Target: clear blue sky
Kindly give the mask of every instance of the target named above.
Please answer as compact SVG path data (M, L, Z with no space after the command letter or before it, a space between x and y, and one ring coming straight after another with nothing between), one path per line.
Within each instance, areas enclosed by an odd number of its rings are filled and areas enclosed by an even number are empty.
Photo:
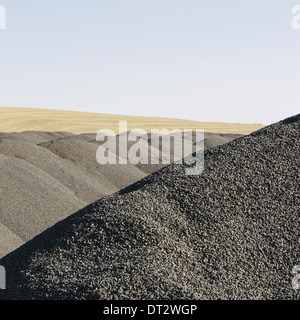
M293 5L300 4L298 0L208 0L80 0L0 0L0 4L5 6L7 11L7 30L0 30L0 105L48 108L120 114L175 117L203 121L262 123L268 124L299 112L300 98L300 31L293 30L291 25Z

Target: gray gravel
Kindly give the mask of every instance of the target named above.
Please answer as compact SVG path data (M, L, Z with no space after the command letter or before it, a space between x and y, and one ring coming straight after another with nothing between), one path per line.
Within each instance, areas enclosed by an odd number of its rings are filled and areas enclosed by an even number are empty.
M0 291L0 299L295 299L300 297L299 292L292 289L292 267L300 263L300 231L299 227L300 207L299 183L300 135L300 114L256 132L205 152L205 170L201 176L185 176L185 166L170 165L113 195L101 199L57 224L0 261L7 271L7 291Z
M89 133L77 135L63 132L28 132L19 133L0 133L0 253L0 258L8 254L50 227L91 203L106 195L110 195L156 171L166 165L134 165L130 164L124 165L99 165L96 160L96 152L101 143L96 141L96 133ZM209 147L225 143L234 139L237 135L205 133L205 146Z

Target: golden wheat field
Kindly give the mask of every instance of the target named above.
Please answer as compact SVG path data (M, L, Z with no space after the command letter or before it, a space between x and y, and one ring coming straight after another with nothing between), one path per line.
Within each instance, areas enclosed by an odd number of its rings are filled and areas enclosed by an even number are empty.
M111 129L119 134L119 120L127 120L128 124L128 130L135 128L140 128L149 131L152 129L190 129L202 129L207 132L222 133L251 134L250 133L262 128L264 125L252 124L226 123L208 122L202 122L178 119L167 118L145 117L107 114L47 109L6 107L0 107L0 132L44 131L64 131L76 134L91 132L97 132L102 129Z

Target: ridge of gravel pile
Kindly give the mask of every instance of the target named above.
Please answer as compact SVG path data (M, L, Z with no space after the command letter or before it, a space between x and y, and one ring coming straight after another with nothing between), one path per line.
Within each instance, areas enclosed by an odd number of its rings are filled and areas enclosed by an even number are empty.
M201 176L187 176L183 165L170 165L113 195L99 200L52 227L0 261L7 271L7 290L0 291L0 299L294 299L299 298L299 292L292 288L292 268L300 263L300 230L299 226L300 208L299 180L300 158L300 114L223 145L205 151L205 170Z

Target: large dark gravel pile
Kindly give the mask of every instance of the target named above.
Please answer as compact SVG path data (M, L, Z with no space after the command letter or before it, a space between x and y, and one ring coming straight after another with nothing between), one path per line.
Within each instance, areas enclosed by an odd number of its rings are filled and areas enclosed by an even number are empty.
M292 289L292 268L300 263L300 231L299 227L300 207L299 181L300 157L300 114L227 144L207 150L205 154L205 172L200 176L186 176L184 165L170 165L113 195L103 198L54 226L0 261L7 271L7 290L0 293L2 299L186 299L288 299L299 298L299 292Z
M0 258L8 254L50 227L103 196L110 195L138 181L147 175L165 166L164 164L152 165L145 165L137 164L101 165L97 163L96 156L97 150L101 143L96 141L96 133L76 135L64 132L35 132L30 131L21 133L0 133ZM239 135L205 133L205 144L206 148L226 143L235 139Z

